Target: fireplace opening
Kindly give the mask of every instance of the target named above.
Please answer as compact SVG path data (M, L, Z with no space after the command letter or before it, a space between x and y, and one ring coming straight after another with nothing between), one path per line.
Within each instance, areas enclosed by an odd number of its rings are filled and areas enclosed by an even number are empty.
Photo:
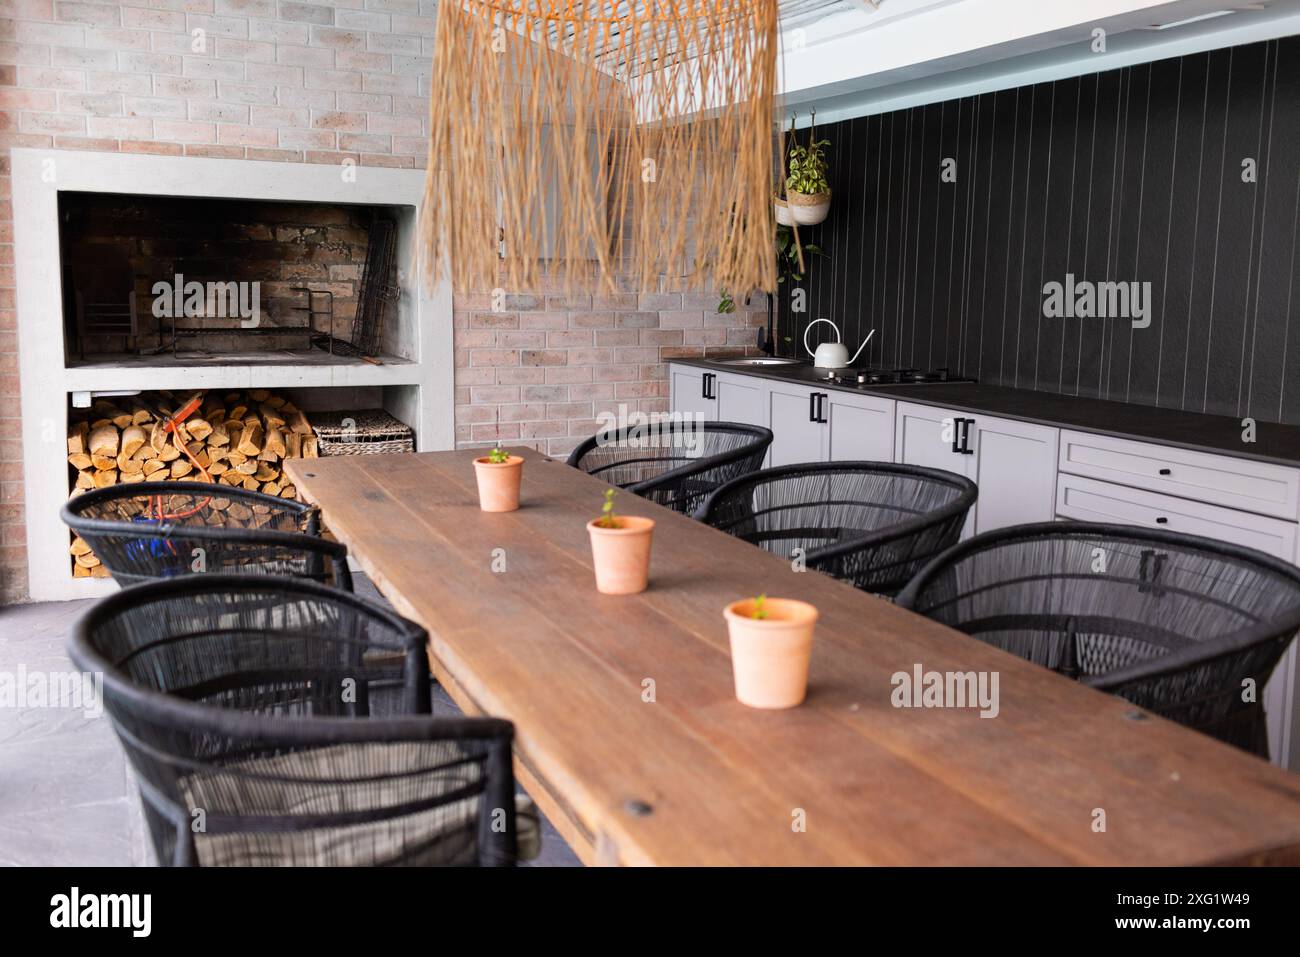
M414 210L399 206L199 198L67 191L59 195L65 362L70 367L114 365L211 365L260 363L323 364L387 364L415 361L415 338L405 316L413 308L399 267L400 251Z

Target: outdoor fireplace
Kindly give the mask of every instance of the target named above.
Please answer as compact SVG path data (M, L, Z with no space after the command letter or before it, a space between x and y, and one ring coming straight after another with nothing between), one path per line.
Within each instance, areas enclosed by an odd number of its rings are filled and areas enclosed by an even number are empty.
M126 357L188 356L198 361L263 360L290 352L296 361L369 358L403 359L401 345L386 328L402 307L396 267L396 233L403 212L399 207L70 192L59 194L60 250L62 259L64 334L68 361L98 363Z
M100 577L73 578L59 507L79 481L106 482L136 474L132 463L93 461L89 470L69 464L68 430L94 422L104 400L131 414L156 394L224 396L270 392L311 416L350 410L381 410L412 429L417 450L447 449L453 446L453 383L451 297L447 285L421 282L414 235L423 184L422 171L196 158L19 149L13 152L15 238L30 596L37 600L92 596L113 585ZM250 477L264 488L277 482L265 463ZM161 468L146 455L140 469Z

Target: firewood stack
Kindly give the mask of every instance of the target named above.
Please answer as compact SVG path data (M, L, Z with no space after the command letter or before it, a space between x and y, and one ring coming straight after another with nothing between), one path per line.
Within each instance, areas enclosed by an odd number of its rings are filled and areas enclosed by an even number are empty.
M282 471L283 459L318 456L318 441L305 414L286 399L266 390L256 389L206 395L199 410L184 420L180 434L168 431L150 408L174 412L186 399L167 392L151 393L146 402L97 400L84 416L70 422L67 441L68 461L74 470L72 497L90 489L149 481L203 482L204 478L196 464L207 470L213 482L286 498L296 498L296 490ZM107 577L107 571L85 541L75 536L70 549L76 577Z

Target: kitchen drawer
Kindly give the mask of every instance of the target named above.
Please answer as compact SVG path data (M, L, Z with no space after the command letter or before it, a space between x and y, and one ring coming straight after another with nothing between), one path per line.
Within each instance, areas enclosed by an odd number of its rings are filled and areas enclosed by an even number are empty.
M1058 476L1056 507L1058 517L1081 521L1136 525L1201 536L1254 548L1290 562L1295 560L1298 524L1120 485L1063 473Z
M1084 476L1225 507L1293 520L1300 518L1300 470L1272 464L1094 434L1062 430L1060 439L1059 468L1061 472Z

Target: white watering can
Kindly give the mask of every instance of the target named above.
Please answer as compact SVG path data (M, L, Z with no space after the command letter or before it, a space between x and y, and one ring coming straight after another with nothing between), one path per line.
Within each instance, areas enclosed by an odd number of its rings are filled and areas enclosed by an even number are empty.
M837 326L828 318L819 318L810 323L805 330L803 341L806 349L813 358L815 367L833 369L851 367L874 334L873 328L850 359L847 347L841 341L841 336ZM818 344L815 354L808 343L808 334L814 326L820 323L828 323L835 332L836 341Z

